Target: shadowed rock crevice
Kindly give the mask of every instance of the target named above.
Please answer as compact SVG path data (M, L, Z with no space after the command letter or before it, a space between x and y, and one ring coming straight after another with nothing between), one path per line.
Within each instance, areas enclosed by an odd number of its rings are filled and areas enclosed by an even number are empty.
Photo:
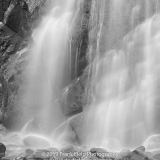
M71 69L72 67L72 72L71 76L72 80L81 76L82 75L84 70L88 64L87 54L88 52L89 39L90 21L90 16L92 1L90 0L85 0L80 2L80 7L78 8L74 22L72 39L71 40L71 52L72 62Z

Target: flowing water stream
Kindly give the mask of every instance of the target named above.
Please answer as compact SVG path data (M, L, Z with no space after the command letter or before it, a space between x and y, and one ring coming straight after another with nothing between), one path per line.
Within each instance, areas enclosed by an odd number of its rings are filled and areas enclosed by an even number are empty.
M84 122L78 124L79 129L74 128L82 144L92 147L104 147L113 150L120 150L123 148L135 148L144 144L148 150L152 150L160 148L160 117L159 119L160 111L159 91L160 81L160 16L159 12L160 6L159 1L155 0L147 0L143 1L137 0L93 0L92 5L91 19L92 27L99 28L94 30L98 34L94 41L93 32L90 36L90 49L88 55L90 62L90 68L92 79L90 83L93 88L93 101L89 105L84 107L84 112L77 116L75 116L69 120L65 117L57 100L63 89L70 83L71 67L70 69L71 59L68 48L68 44L71 32L71 22L73 15L74 0L55 1L52 9L44 19L40 26L34 31L33 36L35 43L34 48L30 56L31 59L27 68L26 73L27 81L24 93L19 104L23 105L22 119L20 123L15 125L21 126L27 123L18 134L12 134L11 139L16 136L27 145L33 145L32 141L38 144L34 147L40 147L59 146L63 139L57 141L62 134L66 134L66 126L68 126L70 121L76 121L81 116ZM60 127L62 133L58 133L56 138L52 133ZM90 58L94 53L94 59ZM72 134L69 130L67 133Z
M160 148L159 141L160 143L159 128L159 114L160 110L159 103L159 85L160 78L159 74L160 64L159 62L160 58L160 26L159 1L138 1L114 0L112 1L101 1L101 6L99 28L99 33L97 37L97 48L94 60L90 68L93 74L92 81L95 90L94 95L95 98L93 103L85 114L86 119L83 125L83 130L86 131L84 140L90 147L99 146L112 149L113 150L119 150L123 148L134 148L143 144L149 149L155 149ZM96 10L96 6L94 6L93 11Z

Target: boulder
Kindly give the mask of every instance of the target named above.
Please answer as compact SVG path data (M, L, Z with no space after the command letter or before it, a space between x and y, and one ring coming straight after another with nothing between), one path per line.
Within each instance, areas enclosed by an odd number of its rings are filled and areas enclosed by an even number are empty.
M144 153L145 151L145 147L143 146L139 146L141 147L136 148L136 150L141 152Z
M34 150L30 149L26 149L25 151L26 155L30 155L34 153Z
M133 155L131 158L131 160L144 160L144 158L138 155Z
M151 152L147 152L149 151L145 152L145 155L149 158L151 158L155 155Z
M74 152L75 152L75 148L71 145L67 146L63 148L61 148L61 152L67 153Z
M89 104L90 100L91 100L91 96L89 88L90 87L89 80L91 77L91 75L89 73L89 67L87 67L84 72L82 76L78 78L71 84L65 89L60 99L59 100L61 106L64 113L67 117L70 117L80 113L83 111L83 107Z
M5 157L6 146L2 143L0 143L0 159L4 157Z
M33 157L37 159L45 159L49 158L50 155L48 150L42 150L44 149L40 150L36 150L33 154Z
M42 137L34 135L28 135L30 136L26 136L23 140L24 144L29 147L38 148L40 149L47 148L51 147L51 145L48 140Z
M0 159L2 160L11 160L7 157L3 157L3 158Z
M130 152L130 150L128 149L124 149L118 154L124 157L126 157Z

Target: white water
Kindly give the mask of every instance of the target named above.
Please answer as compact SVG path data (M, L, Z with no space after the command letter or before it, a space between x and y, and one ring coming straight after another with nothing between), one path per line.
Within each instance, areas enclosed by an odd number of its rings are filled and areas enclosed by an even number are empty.
M145 145L147 149L153 150L160 148L159 141L159 135L153 135L155 134L159 134L158 126L160 126L159 119L160 106L159 105L159 87L160 75L159 77L160 69L160 15L158 13L138 26L123 38L120 49L111 50L107 52L100 58L94 60L92 67L94 67L92 84L95 86L95 100L88 110L87 108L85 115L86 119L84 122L83 130L85 130L84 143L91 147L96 146L104 147L113 150L120 150L123 148L135 148L142 145Z
M93 77L91 83L95 86L94 91L94 100L90 106L85 108L82 117L83 124L78 124L77 134L84 144L90 147L104 147L113 150L119 150L123 148L134 148L144 144L148 150L152 150L160 148L160 138L159 133L156 129L159 124L159 82L160 78L159 74L160 64L160 16L157 12L151 19L151 0L144 1L145 6L144 17L146 21L142 23L142 20L136 21L137 16L140 16L140 12L142 7L140 1L133 7L130 7L131 1L123 0L113 0L111 4L108 30L105 34L101 32L104 29L103 24L106 19L102 12L105 10L105 0L102 0L102 6L100 24L100 30L99 35L96 40L97 44L96 57L91 68L93 71ZM10 143L16 136L21 145L28 145L37 148L46 148L51 146L58 147L60 142L65 142L65 136L67 135L75 137L74 133L69 130L68 126L68 122L62 111L57 99L66 83L70 80L69 56L67 53L67 43L69 39L71 16L72 18L72 8L75 1L69 0L59 1L44 19L40 27L34 32L33 36L35 43L34 49L30 56L30 62L26 71L27 83L22 96L21 105L23 106L22 119L23 123L27 122L21 132L17 134L10 134L6 143ZM130 22L130 26L124 26L128 15ZM106 45L107 51L101 48L101 42ZM105 37L103 41L99 41L102 33ZM136 23L140 23L136 28ZM4 137L4 142L7 140ZM72 118L78 117L79 115Z
M62 91L70 81L71 68L70 67L70 53L68 48L70 39L71 29L71 24L73 17L73 12L75 0L65 0L65 2L60 0L50 1L51 8L52 8L44 18L42 22L38 28L34 31L32 36L34 41L33 48L29 55L28 63L24 74L25 83L19 104L16 108L20 109L21 118L14 122L14 126L12 128L16 127L21 129L23 125L24 126L22 130L17 133L16 134L19 138L18 142L22 144L22 146L25 145L37 148L45 148L50 146L54 146L59 137L61 133L56 136L52 134L55 129L61 125L66 122L67 124L67 119L64 115L61 107L58 100L57 100L62 93ZM15 134L9 134L7 139L10 139L12 144L12 138ZM61 144L57 144L57 148L58 146Z
M26 72L28 77L26 90L25 96L24 94L22 102L25 109L24 113L29 115L30 119L33 118L38 121L39 125L45 126L44 130L49 129L53 130L55 128L65 121L65 117L64 117L60 107L58 101L55 100L59 98L65 83L66 85L69 80L70 72L69 63L70 59L68 49L68 44L70 36L70 26L72 17L72 13L74 2L74 0L69 0L65 2L57 1L57 4L55 3L53 8L45 18L42 23L40 27L34 31L33 36L34 41L35 45L30 57L31 60L29 64Z

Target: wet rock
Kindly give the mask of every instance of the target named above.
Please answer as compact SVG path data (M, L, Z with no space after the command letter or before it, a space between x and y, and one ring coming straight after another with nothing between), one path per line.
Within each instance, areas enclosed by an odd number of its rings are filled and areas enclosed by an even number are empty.
M59 101L63 111L66 116L70 117L74 115L78 114L82 112L84 107L90 103L92 98L91 94L90 85L91 85L89 79L90 81L91 75L89 71L89 67L87 67L84 72L82 76L76 79L73 83L69 85L63 93Z
M33 153L33 157L37 159L37 158L44 159L49 158L49 151L47 150L37 150Z
M71 119L69 123L72 128L73 128L77 135L77 143L80 145L84 145L86 143L87 139L88 138L86 138L88 134L87 131L88 129L85 124L88 116L87 112L83 111L85 112L80 113L80 114L75 116Z
M15 160L17 157L17 155L10 155L6 157L11 160Z
M25 154L21 154L14 159L16 160L24 160L25 158Z
M35 136L33 135L29 135L31 136L26 136L23 140L24 144L29 147L39 148L43 148L41 149L46 148L52 147L51 146L51 145L48 140L42 137Z
M74 152L75 152L75 148L71 145L67 146L63 148L61 148L61 152L67 153Z
M51 152L58 152L60 151L56 148L48 148L47 150Z
M97 157L93 155L91 156L87 155L89 156L84 156L86 155L82 156L82 158L80 159L87 160L97 160Z
M109 158L122 158L121 154L119 157L117 156L119 155L115 152L110 152L106 150L108 149L102 148L93 148L89 151L92 153L94 154L92 155L97 155L95 156L102 159L106 158L110 159Z
M133 155L130 160L144 160L144 158L138 155Z
M2 160L11 160L7 157L3 157L3 158L0 159Z
M5 153L1 152L3 153L0 153L0 159L4 157L5 157Z
M0 134L4 134L8 131L7 130L1 123L0 125Z
M4 85L4 92L5 90L6 94L2 94L6 97L6 108L3 113L3 115L7 115L3 118L3 122L2 122L6 127L11 129L11 125L15 130L15 126L13 126L13 121L14 121L16 125L17 120L18 121L21 114L16 112L21 111L21 108L17 105L18 99L18 91L19 93L22 87L22 80L24 83L24 80L23 71L26 65L27 60L27 56L25 57L24 55L28 54L26 52L25 54L22 50L21 52L17 52L17 54L10 55L9 59L7 61L2 67L4 68L3 73L4 79L6 83L5 84L7 85ZM22 58L23 56L24 58Z
M124 157L126 157L130 152L130 150L128 149L124 149L118 154Z
M6 146L2 143L0 143L0 159L3 157L5 157Z
M89 151L92 153L96 153L97 152L97 148L93 148Z
M30 149L26 149L25 151L26 155L29 155L30 153L30 155L34 153L34 150Z
M134 152L133 150L133 153L138 155L144 158L144 159L148 157L143 153L139 151L135 150Z
M149 158L151 158L155 155L151 152L145 152L145 155Z
M17 100L17 96L20 85L19 82L17 84L17 76L19 81L23 77L19 76L18 69L17 72L14 77L11 73L15 71L15 68L11 66L9 61L12 61L16 63L20 63L19 62L12 59L13 55L17 53L19 49L23 49L24 45L28 45L32 31L34 28L33 23L34 25L34 21L41 19L42 15L43 14L39 14L41 11L43 5L41 2L44 0L38 1L37 5L35 2L32 6L34 12L35 7L39 9L38 15L34 13L36 12L31 13L28 8L28 6L30 7L29 1L27 0L0 0L0 69L0 73L4 78L4 83L1 82L1 76L0 79L0 123L2 122L6 126L10 128L12 124L13 120L12 118L7 118L11 115L13 115L13 117L17 117L18 113L14 111L18 109L14 109L11 107L16 106ZM7 69L5 68L9 68L9 70Z
M33 154L29 155L31 154L27 155L26 154L25 159L28 160L34 160Z
M88 50L89 38L89 28L90 30L89 21L91 8L92 2L91 0L84 0L86 1L81 1L80 5L78 7L76 16L74 24L75 24L73 34L71 45L71 50L72 60L72 69L73 67L72 78L74 79L81 76L82 75L84 70L88 64L87 54Z
M136 150L141 152L144 153L145 151L145 147L143 146L139 146L141 147L136 148Z
M157 154L153 156L153 159L156 160L160 160L160 154Z
M32 13L35 9L38 5L39 6L43 5L46 0L39 0L41 1L37 0L26 0L29 8L30 13Z

